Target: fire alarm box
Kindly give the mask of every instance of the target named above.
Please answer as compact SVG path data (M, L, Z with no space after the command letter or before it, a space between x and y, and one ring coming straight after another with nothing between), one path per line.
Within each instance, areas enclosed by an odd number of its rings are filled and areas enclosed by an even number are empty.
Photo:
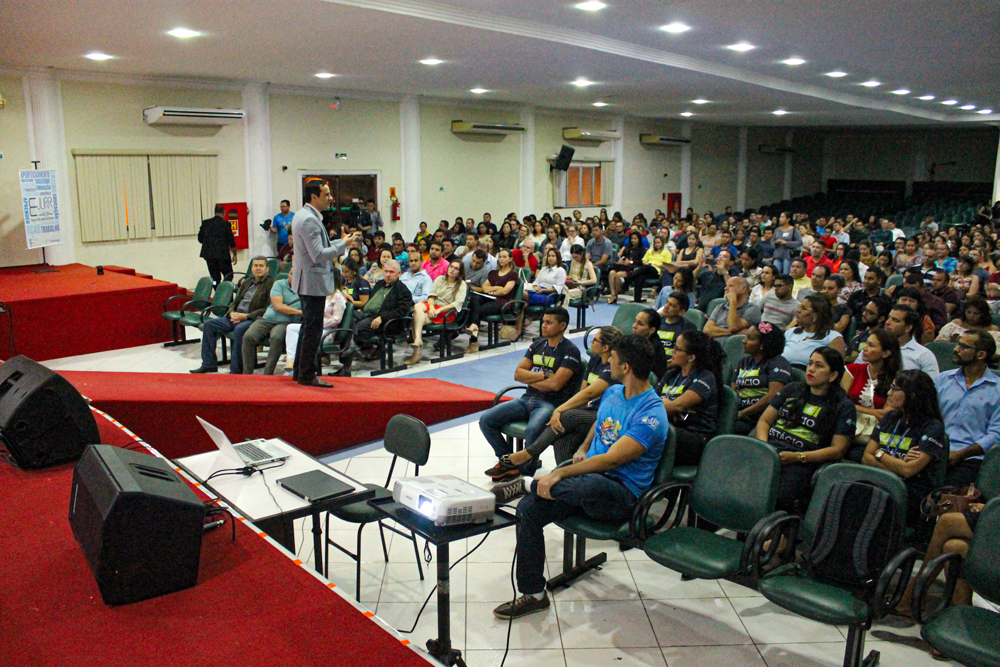
M236 241L236 247L239 251L249 249L248 211L248 205L244 202L238 202L234 203L224 203L218 204L224 208L223 219L227 221L231 225L232 231Z

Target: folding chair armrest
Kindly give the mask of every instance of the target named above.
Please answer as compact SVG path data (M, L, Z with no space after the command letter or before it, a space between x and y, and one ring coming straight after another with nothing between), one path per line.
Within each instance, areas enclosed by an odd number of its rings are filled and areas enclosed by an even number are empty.
M183 312L185 306L191 299L186 295L175 295L165 299L163 303L163 312L168 312L170 309L169 304L174 301L179 300L185 300L177 310Z
M198 312L212 305L210 300L202 300L190 300L184 303L181 307L181 311L192 312Z
M801 518L795 515L790 515L783 511L777 511L766 516L757 522L748 535L741 554L740 572L759 581L763 570L779 554L782 538L786 539L786 544L779 557L786 562L790 562L794 556L798 533L801 523Z
M412 316L408 315L398 318L394 318L382 323L378 334L381 341L385 343L388 339L397 337L409 329L407 322L412 322ZM394 333L389 330L398 328Z
M630 533L644 542L651 535L664 527L673 515L668 529L678 527L688 503L688 499L691 486L689 484L673 482L649 489L638 501L630 519ZM661 500L667 500L668 504L667 509L654 526L650 528L647 524L649 513L653 505Z
M959 578L963 557L956 553L945 553L924 564L914 585L911 610L913 618L921 625L926 624L950 606L956 585ZM929 610L924 611L925 601L930 585L936 580L942 569L948 567L942 599L936 606Z
M504 395L510 391L518 389L526 390L528 386L524 385L510 385L500 390L494 397L493 401L492 406L496 406Z
M502 321L513 321L518 318L527 306L527 302L523 300L512 300L503 306L500 313Z
M228 311L229 306L215 305L213 306L209 306L202 310L200 314L201 323L204 323L208 315L214 314L218 316L223 316Z
M879 577L872 599L871 607L874 615L873 619L879 619L895 610L903 596L911 577L914 565L919 555L919 551L909 546L899 552L887 563Z

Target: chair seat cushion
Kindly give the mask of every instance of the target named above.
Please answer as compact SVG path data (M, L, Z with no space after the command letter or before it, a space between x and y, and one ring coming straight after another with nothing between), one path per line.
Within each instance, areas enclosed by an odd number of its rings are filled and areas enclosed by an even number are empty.
M500 428L501 433L518 439L524 440L527 422L522 421L518 421L516 422L511 422L504 425Z
M679 527L654 535L645 541L644 550L651 559L678 572L698 578L715 579L734 574L739 572L743 543L733 539L720 536L708 531L689 527Z
M852 624L865 622L870 616L870 610L867 604L847 589L813 579L796 564L790 564L778 568L761 579L758 584L759 591L770 601L801 616L827 624Z
M166 311L161 314L162 318L168 321L177 321L181 319L184 314L182 311Z
M362 502L358 502L330 509L329 513L334 516L345 521L356 523L366 523L378 521L383 516L376 510L370 507L367 500ZM392 492L377 484L363 484L364 488L375 490L375 499L387 498L392 496Z
M948 657L969 665L1000 666L1000 614L985 609L968 606L949 607L921 629L921 636L929 643Z
M200 327L201 324L200 313L186 313L178 320L182 325L192 327Z
M694 483L698 470L698 466L680 466L672 469L671 478L675 481L683 483Z
M579 535L588 539L621 541L629 536L629 522L619 523L598 521L587 517L582 514L568 517L555 523L560 527L575 535Z

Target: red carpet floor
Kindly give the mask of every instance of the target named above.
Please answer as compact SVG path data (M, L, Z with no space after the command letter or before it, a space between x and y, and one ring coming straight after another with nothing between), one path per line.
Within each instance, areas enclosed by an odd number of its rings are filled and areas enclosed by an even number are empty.
M0 268L0 301L7 303L13 312L17 352L38 361L162 342L172 339L170 325L160 316L165 298L178 294L178 285L109 270L99 277L94 267L73 264L58 267L53 273L35 273L36 266ZM8 344L6 316L0 315L0 358L13 356Z
M215 447L195 418L195 414L222 429L233 443L251 438L278 437L311 454L317 456L382 438L389 419L399 413L409 414L431 425L484 410L492 404L493 394L434 379L332 378L334 389L303 388L284 376L246 376L64 371L60 373L100 409L106 411L170 459L207 451Z
M4 529L0 533L0 575L0 666L71 666L134 667L138 665L239 667L253 665L418 667L429 663L243 524L239 525L235 544L230 541L229 527L208 533L204 539L198 585L188 590L129 605L108 607L103 603L87 561L73 537L68 520L72 464L41 471L22 471L0 462L0 483L5 511ZM99 416L104 443L125 445L132 439Z

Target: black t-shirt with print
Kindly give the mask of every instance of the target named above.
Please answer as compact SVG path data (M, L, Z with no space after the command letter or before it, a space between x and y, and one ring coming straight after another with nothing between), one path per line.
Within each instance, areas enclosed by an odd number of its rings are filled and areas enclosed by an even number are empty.
M944 425L939 421L931 419L916 427L909 427L903 422L900 411L892 411L880 420L873 431L871 437L887 455L902 459L912 448L916 448L932 457L932 461L917 474L905 480L906 485L916 494L921 497L925 496L937 487L937 481L934 474L947 458L949 450L946 445Z
M758 363L752 355L744 355L737 368L735 382L736 392L739 398L739 409L742 410L754 404L768 393L770 382L780 382L786 384L791 382L791 365L780 355L776 356Z
M567 368L575 375L579 369L581 358L579 348L571 341L565 338L555 347L550 346L547 339L544 338L533 343L527 351L524 357L532 361L532 371L553 374L562 368ZM580 386L575 386L571 379L557 392L543 392L529 386L526 392L527 396L540 397L556 406L561 404L578 392Z
M696 328L695 324L686 318L681 317L678 321L672 324L667 322L665 319L661 319L661 323L657 334L662 345L665 356L669 359L673 354L676 341L684 331L695 330Z
M368 281L358 276L354 281L345 284L345 288L347 292L353 300L358 300L363 296L370 296L371 292L371 286Z
M702 397L702 401L684 413L670 415L670 422L675 426L708 437L713 436L717 429L718 405L718 388L715 377L711 372L704 370L695 370L685 377L681 375L680 369L673 369L668 371L662 382L657 388L657 393L669 400L675 400L688 390L692 390Z
M603 362L601 357L598 355L590 358L588 365L587 373L585 380L588 386L598 380L602 380L609 386L620 384L612 379L610 369L610 362ZM586 407L595 410L600 406L601 397L597 397L589 402Z
M804 383L794 382L786 385L770 402L770 406L778 410L778 419L768 432L768 442L779 451L815 451L829 447L834 435L854 436L856 425L856 408L844 392L838 391L832 396L828 394L820 396L813 394ZM807 391L806 400L798 414L793 409L801 390Z

